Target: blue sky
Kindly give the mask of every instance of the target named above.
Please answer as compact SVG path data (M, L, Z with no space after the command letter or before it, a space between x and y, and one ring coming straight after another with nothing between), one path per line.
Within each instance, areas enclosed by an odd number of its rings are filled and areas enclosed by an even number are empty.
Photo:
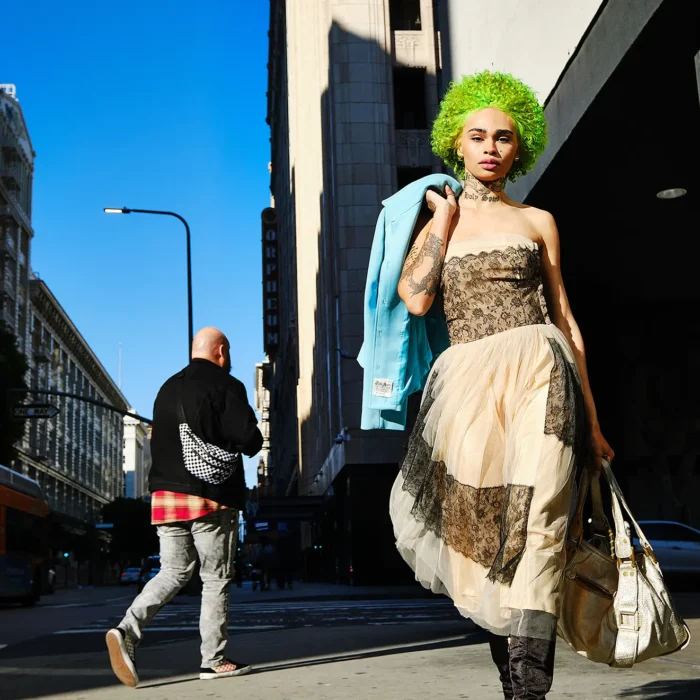
M218 325L232 341L233 374L245 383L252 404L254 364L262 360L260 211L269 204L269 133L265 122L268 1L243 3L224 0L195 3L178 0L101 2L29 0L23 3L3 3L0 83L15 83L36 155L34 185L32 266L51 289L111 375L117 380L119 342L123 347L122 389L134 408L149 418L159 385L187 362L186 267L184 226L174 218L147 215L107 216L101 210L106 206L172 210L186 217L192 230L194 326ZM249 485L254 484L255 460L245 466Z

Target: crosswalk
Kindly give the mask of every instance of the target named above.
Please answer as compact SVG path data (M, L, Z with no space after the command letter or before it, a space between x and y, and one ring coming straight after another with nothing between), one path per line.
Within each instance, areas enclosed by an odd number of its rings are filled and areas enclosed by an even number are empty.
M440 598L428 598L415 600L374 600L262 602L253 604L232 604L229 612L228 629L232 632L249 632L312 627L326 627L344 625L417 625L461 619L450 600ZM161 610L149 626L149 633L180 633L197 635L199 631L199 602L180 602L176 599ZM112 616L72 628L61 630L54 634L67 635L103 633L118 623L121 616Z

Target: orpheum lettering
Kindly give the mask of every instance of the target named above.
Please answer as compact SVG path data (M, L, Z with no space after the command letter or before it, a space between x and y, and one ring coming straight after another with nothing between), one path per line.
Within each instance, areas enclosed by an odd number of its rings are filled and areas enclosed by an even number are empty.
M262 212L263 264L263 308L265 312L263 317L264 329L264 351L272 359L276 354L279 344L279 317L278 313L279 305L279 271L277 262L278 258L278 225L277 212L272 208L267 208Z

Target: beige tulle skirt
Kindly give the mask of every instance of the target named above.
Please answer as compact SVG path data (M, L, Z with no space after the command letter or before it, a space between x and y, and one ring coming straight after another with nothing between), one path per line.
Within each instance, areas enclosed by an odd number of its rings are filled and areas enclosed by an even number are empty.
M565 541L577 456L580 452L584 415L580 382L571 349L561 331L551 324L516 328L469 343L453 345L439 357L431 371L405 459L391 493L390 510L399 551L424 587L449 596L462 615L498 634L514 634L514 621L557 620L565 556ZM521 631L525 636L550 636L551 631L542 635Z

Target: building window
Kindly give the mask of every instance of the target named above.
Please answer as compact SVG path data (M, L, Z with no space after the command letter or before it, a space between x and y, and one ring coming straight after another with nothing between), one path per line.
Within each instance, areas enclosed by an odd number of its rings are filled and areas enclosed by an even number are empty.
M421 16L420 0L390 0L390 17L391 29L394 31L420 31L422 27Z
M395 123L397 129L407 130L428 129L425 83L425 68L395 68L393 74Z
M400 189L417 180L433 173L432 168L428 167L397 167L397 187Z

